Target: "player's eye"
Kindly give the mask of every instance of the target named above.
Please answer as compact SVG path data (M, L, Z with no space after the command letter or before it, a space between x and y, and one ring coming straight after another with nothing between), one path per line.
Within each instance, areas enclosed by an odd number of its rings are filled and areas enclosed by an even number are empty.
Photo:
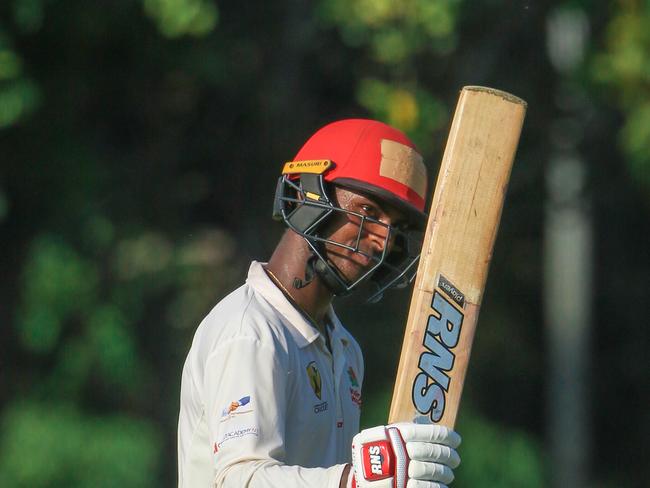
M377 212L374 206L369 204L362 204L360 207L364 214L370 217L375 217Z

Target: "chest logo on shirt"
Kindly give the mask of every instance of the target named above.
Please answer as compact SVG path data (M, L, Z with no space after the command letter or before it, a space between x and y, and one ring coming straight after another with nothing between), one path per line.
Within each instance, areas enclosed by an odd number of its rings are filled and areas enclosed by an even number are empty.
M314 393L319 400L321 399L322 391L322 380L315 361L311 361L306 368L307 373L311 387Z

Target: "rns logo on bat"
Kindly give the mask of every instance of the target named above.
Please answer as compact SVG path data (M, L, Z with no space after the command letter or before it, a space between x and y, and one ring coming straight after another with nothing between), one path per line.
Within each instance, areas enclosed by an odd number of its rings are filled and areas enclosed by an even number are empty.
M455 357L451 349L455 348L458 342L464 315L439 291L435 289L431 304L431 309L422 343L426 349L420 356L418 364L420 371L414 379L412 391L412 400L415 407L421 414L429 416L432 422L439 422L444 413L446 393L449 391L450 379L446 372L453 368ZM444 291L456 303L464 303L464 296L447 280L440 276L438 287ZM462 302L457 298L462 296Z

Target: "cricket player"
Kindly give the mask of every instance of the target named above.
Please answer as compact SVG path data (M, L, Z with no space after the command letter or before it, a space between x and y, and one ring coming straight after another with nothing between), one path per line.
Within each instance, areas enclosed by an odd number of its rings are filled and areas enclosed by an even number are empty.
M460 460L455 448L461 443L458 433L438 425L396 424L358 431L364 366L359 345L338 319L332 307L333 297L356 293L377 301L386 289L407 285L415 273L425 219L426 169L413 143L402 133L382 122L352 118L329 124L316 132L283 168L277 184L273 215L288 227L267 263L252 262L245 284L219 302L199 325L183 368L178 436L179 487L288 488L313 487L440 488L450 483Z

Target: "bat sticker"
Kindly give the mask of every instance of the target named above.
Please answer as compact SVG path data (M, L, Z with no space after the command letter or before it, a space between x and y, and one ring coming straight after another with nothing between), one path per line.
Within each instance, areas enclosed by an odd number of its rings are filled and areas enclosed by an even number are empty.
M446 294L456 303L461 307L464 308L465 302L465 298L464 294L459 291L453 284L442 275L439 275L438 288L442 290Z
M431 309L422 343L426 349L420 354L418 365L420 371L415 377L412 388L412 403L420 414L428 415L432 422L439 422L444 413L446 394L449 390L450 379L447 373L453 369L455 356L452 351L458 343L464 316L463 312L459 310L439 291L435 289L431 305ZM455 291L456 298L446 292L455 303L464 303L464 295L446 280L443 282ZM445 287L439 287L445 292Z

